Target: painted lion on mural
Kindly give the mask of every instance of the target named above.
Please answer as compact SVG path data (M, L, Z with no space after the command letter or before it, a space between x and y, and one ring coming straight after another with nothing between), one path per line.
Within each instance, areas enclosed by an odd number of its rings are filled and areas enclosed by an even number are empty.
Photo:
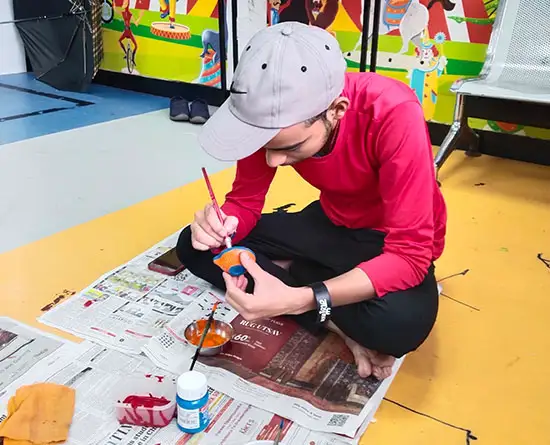
M325 29L328 29L335 19L339 8L339 0L305 0L306 12L309 20L309 24L315 26Z

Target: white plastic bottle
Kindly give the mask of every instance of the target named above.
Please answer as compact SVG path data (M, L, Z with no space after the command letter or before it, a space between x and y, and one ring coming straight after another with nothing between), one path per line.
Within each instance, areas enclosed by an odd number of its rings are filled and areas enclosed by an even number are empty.
M208 388L206 376L200 372L194 371L188 371L179 376L177 383L177 423L180 430L184 432L193 434L203 431L208 425L210 421L208 410Z

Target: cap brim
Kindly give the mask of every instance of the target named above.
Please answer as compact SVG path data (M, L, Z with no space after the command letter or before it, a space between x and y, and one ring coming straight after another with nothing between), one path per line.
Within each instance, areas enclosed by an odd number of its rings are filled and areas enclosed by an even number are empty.
M223 161L236 161L247 157L254 153L260 149L279 133L280 129L268 129L253 126L242 121L233 115L228 106L229 101L226 101L210 118L204 125L198 137L199 144L208 154L217 159Z

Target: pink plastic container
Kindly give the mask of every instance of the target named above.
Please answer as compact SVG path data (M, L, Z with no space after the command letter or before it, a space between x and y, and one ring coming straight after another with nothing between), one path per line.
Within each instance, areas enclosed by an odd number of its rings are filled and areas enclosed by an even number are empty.
M115 411L117 419L121 424L127 424L151 427L163 427L169 424L174 416L176 408L176 383L175 379L164 376L146 375L139 374L129 376L115 391ZM122 403L130 395L143 396L164 397L170 402L166 405L150 407L134 407L129 403Z

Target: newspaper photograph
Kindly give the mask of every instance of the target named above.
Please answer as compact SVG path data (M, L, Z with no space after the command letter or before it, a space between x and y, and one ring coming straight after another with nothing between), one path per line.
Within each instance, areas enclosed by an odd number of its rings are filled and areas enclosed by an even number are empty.
M5 317L0 317L0 395L8 384L19 378L40 361L54 352L64 344L63 340L41 333L36 330L10 319Z

